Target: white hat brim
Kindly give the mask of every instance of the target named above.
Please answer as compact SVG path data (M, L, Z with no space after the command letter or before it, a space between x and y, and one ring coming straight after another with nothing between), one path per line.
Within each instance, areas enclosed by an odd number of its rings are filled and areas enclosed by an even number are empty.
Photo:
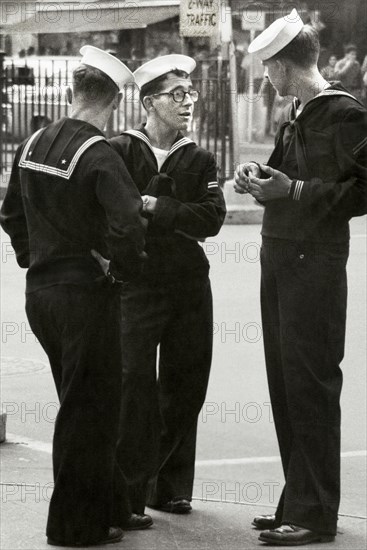
M161 56L145 63L134 72L135 81L139 88L161 76L175 70L180 70L190 74L192 73L196 66L196 61L191 57L180 54L171 54L169 55Z
M110 77L120 90L127 84L134 82L134 76L130 69L116 57L98 48L89 45L85 45L79 50L82 55L81 63L98 69Z
M296 9L293 9L290 14L280 18L275 21L251 42L248 48L248 52L256 54L260 60L264 60L269 59L278 53L296 37L302 29L304 25Z

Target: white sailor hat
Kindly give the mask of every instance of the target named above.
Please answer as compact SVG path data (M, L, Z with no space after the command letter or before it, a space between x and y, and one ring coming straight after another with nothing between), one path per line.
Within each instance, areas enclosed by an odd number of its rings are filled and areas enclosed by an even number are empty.
M293 9L289 14L276 20L250 43L247 52L256 54L260 60L265 60L270 58L280 51L296 37L302 29L304 25L296 9Z
M139 88L140 88L149 82L161 76L174 70L184 71L189 74L196 68L196 61L191 57L179 54L171 54L169 55L161 56L145 63L134 72L135 81Z
M116 57L98 48L89 45L85 45L79 50L82 55L81 63L87 65L94 67L100 70L112 79L120 90L124 87L124 85L135 81L133 74L124 63L123 63Z

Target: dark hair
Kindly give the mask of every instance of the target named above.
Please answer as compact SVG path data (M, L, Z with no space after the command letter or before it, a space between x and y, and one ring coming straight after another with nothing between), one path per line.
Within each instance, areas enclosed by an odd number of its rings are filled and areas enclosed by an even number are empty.
M294 39L275 55L271 57L271 60L278 60L286 62L289 61L298 66L304 68L309 68L317 63L318 57L319 57L320 45L317 31L310 25L305 25Z
M161 92L164 88L163 84L167 77L167 75L172 73L179 77L185 78L189 78L190 75L186 72L178 69L173 70L158 77L142 86L139 96L142 103L145 96L149 96Z
M345 46L344 51L346 54L351 52L353 51L357 52L357 46L353 44L349 44Z
M76 98L79 98L86 103L90 103L94 102L103 106L107 106L115 97L118 92L118 88L115 82L107 75L97 68L87 65L82 64L73 71L73 92Z

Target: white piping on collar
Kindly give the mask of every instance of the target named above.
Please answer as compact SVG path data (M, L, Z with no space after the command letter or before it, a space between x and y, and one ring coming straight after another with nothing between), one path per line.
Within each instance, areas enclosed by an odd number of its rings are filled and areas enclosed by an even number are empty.
M293 100L293 103L294 111L296 115L296 118L302 113L307 104L308 104L318 98L328 96L345 96L350 98L353 99L359 103L359 102L356 97L349 93L341 90L337 90L330 88L326 88L305 103L300 113L296 114L297 112L297 102L298 98L296 96Z
M28 168L34 171L46 173L52 175L61 177L69 180L82 154L91 146L95 143L102 140L106 141L106 138L102 136L93 136L83 143L75 153L66 170L64 170L44 164L34 162L27 160L27 156L31 154L29 150L34 140L37 136L45 128L42 128L32 136L27 143L24 149L19 162L19 167L24 168Z
M175 152L180 148L194 142L194 141L189 138L185 137L183 137L172 145L168 153L167 158ZM124 134L128 134L132 135L145 142L153 153L154 153L153 148L149 139L144 133L138 130L127 130L122 133Z
M331 96L333 95L346 96L358 101L356 97L349 93L342 90L337 90L329 88L326 88L321 92L314 97L313 99L315 99L322 96Z
M146 135L142 132L141 131L132 129L133 130L127 130L121 133L125 134L129 134L134 136L140 139L146 143L153 152L153 150L152 146L150 142L150 141Z

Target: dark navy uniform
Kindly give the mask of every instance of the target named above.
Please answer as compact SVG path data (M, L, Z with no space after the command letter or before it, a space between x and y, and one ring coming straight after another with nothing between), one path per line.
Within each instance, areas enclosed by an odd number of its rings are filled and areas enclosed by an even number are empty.
M286 483L276 513L278 523L290 523L327 535L335 535L340 494L340 396L342 384L341 363L344 353L347 289L346 274L349 240L349 219L366 213L367 167L367 121L365 108L339 85L335 84L307 103L300 114L295 118L296 101L277 135L275 148L268 162L270 166L287 174L293 180L288 199L266 201L263 224L261 298L266 364L272 405Z
M150 217L146 240L147 261L140 277L125 287L122 294L125 327L131 327L124 333L123 410L121 444L119 449L120 463L128 480L133 511L140 514L144 509L148 479L155 477L151 482L148 503L157 506L179 497L191 500L194 475L197 418L205 398L212 356L212 299L210 286L208 261L198 241L219 232L225 216L225 206L222 192L217 183L217 172L213 155L197 146L193 141L179 134L160 170L147 135L143 128L128 131L109 141L123 159L140 193L158 197L154 214ZM159 377L157 383L156 364L158 344L159 348Z
M116 449L121 399L121 304L118 299L119 285L112 285L102 272L99 264L91 255L92 248L111 260L110 271L117 279L127 281L138 275L141 269L144 240L144 221L140 216L142 200L124 165L96 127L77 119L63 119L39 131L18 148L7 192L1 211L1 225L10 236L20 266L27 268L26 311L32 329L48 355L60 402L60 408L56 421L53 445L54 489L50 504L47 532L49 538L67 545L76 543L89 544L104 539L110 526L122 524L130 514L123 475L116 462Z

